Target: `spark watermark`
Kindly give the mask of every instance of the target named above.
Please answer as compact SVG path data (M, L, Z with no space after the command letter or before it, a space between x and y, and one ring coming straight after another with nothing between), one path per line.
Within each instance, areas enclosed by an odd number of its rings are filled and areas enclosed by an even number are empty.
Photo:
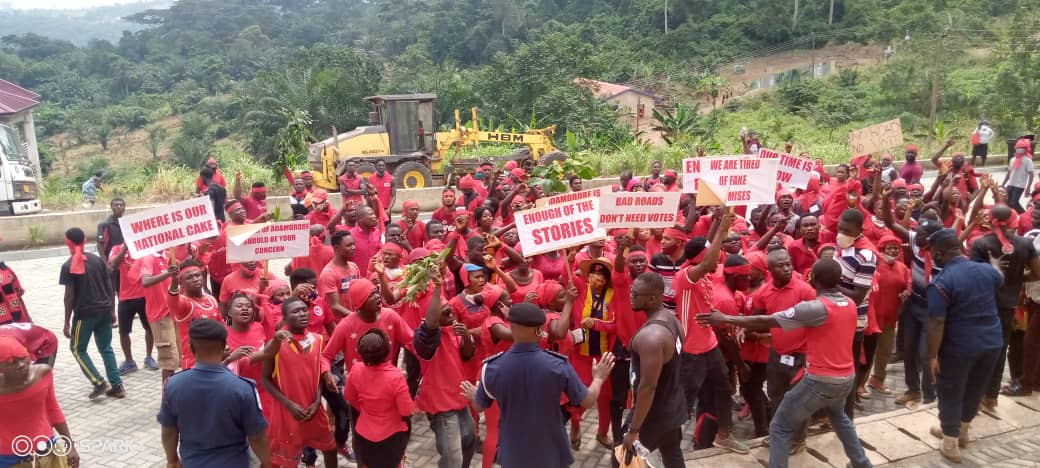
M47 436L40 436L32 437L25 435L18 435L12 439L11 451L14 455L22 457L31 455L46 456L53 454L59 456L65 456L69 454L73 445L72 440L62 435L56 436L53 440ZM111 454L123 454L135 451L139 451L143 448L139 442L123 439L79 439L74 443L76 450L80 453Z

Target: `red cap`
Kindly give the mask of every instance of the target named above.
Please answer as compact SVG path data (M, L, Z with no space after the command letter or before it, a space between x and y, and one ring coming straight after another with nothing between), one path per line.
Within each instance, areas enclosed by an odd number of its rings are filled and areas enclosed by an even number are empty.
M312 203L322 203L327 201L328 197L328 192L322 189L316 189L312 192L311 197Z
M917 145L911 144L907 144L905 150L908 152L912 152L917 153L918 149Z

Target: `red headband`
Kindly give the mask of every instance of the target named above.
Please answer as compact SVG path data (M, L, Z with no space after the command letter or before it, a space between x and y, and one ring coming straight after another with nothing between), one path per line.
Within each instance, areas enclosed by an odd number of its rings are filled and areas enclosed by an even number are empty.
M911 184L907 186L908 191L912 191L917 190L924 191L924 186L920 184Z
M400 256L403 256L404 251L397 243L389 242L383 246L383 252L390 252L395 253Z
M251 189L251 193L266 193L267 191L266 187L254 187Z
M752 270L751 265L749 264L743 264L745 265L728 266L724 267L723 272L727 275L750 275Z
M305 177L310 176L312 175L310 171L302 171L300 174L301 177Z
M896 180L892 181L891 186L893 189L898 188L908 188L907 182L902 179L894 179Z
M201 272L202 271L200 267L194 266L188 266L181 269L179 275L183 275L188 272L197 271Z
M640 257L646 258L648 257L646 252L641 250L640 251L630 252L629 254L629 258Z
M229 214L238 208L242 208L242 204L238 201L234 201L224 209Z
M666 228L663 232L663 236L669 237L674 239L679 240L684 242L689 240L688 234L681 230L673 228Z
M1011 254L1014 250L1014 246L1010 239L1007 236L1005 229L1012 228L1018 225L1017 214L1012 210L1011 215L1007 220L1000 220L994 215L993 211L996 207L990 209L989 215L991 224L992 224L994 233L1000 242L1002 247L1002 252L1005 254Z
M402 208L403 210L407 210L410 208L418 208L419 206L417 201L413 200L407 200L403 203Z
M81 275L86 273L86 256L84 252L84 245L82 242L77 244L66 238L65 242L71 254L71 260L69 272L73 274Z

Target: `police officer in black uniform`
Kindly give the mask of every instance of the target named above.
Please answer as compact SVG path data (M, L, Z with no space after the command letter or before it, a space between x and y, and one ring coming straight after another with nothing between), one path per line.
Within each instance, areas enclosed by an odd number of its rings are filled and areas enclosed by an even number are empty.
M522 303L511 306L509 313L513 343L509 350L485 359L478 388L465 381L462 385L464 393L480 407L485 409L497 401L501 411L498 462L503 468L526 467L552 468L569 466L573 461L568 437L564 429L559 403L561 394L567 394L570 404L588 408L595 406L603 381L609 377L614 361L613 355L608 352L593 367L593 380L588 389L584 386L565 356L539 347L546 320L545 312L534 304Z
M162 442L169 466L217 468L222 467L250 467L248 451L250 446L263 467L271 467L270 449L266 432L267 422L262 413L254 381L233 375L222 365L226 345L227 331L223 323L207 319L196 319L189 328L190 346L196 357L195 368L172 375L166 385L157 419L162 426Z

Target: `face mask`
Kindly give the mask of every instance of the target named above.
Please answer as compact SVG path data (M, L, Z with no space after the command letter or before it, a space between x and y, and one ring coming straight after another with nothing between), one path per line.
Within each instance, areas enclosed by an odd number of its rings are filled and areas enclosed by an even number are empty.
M898 257L894 256L890 256L888 255L882 254L882 258L885 262L885 263L890 265L894 263L897 259Z
M855 243L856 237L854 237L839 233L836 237L836 241L837 245L843 249L851 247Z
M1015 150L1016 154L1022 155L1026 152L1024 148L1018 148Z

